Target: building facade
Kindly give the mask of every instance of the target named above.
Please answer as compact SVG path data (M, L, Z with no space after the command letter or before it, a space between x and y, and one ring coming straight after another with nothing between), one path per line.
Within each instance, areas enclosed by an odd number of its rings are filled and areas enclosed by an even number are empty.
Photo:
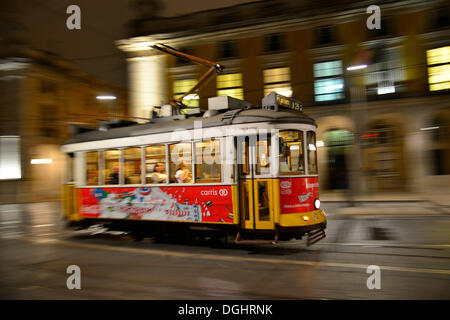
M128 111L126 91L120 88L94 78L77 70L73 64L47 53L21 48L14 52L5 53L0 60L0 202L17 202L55 200L60 198L65 169L70 160L64 159L60 149L61 144L71 135L71 124L81 126L94 126L98 121L127 115ZM116 100L107 101L95 99L99 95L114 95Z
M128 54L130 111L133 116L148 117L153 107L162 104L188 90L206 70L203 66L191 64L150 49L149 45L160 42L191 54L217 62L225 66L224 72L184 100L186 104L206 108L208 96L229 95L259 105L263 96L272 91L299 99L304 103L304 111L315 119L318 125L318 154L321 189L329 192L352 189L355 194L410 193L427 195L450 190L450 52L449 7L446 1L376 1L380 9L380 29L368 29L367 21L371 14L366 11L371 1L289 1L280 0L254 2L232 7L195 13L179 17L136 20L131 38L117 41L117 46Z

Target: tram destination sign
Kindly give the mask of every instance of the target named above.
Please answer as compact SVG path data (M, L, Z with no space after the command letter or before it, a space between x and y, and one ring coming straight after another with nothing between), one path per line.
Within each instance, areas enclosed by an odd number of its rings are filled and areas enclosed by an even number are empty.
M302 111L302 106L301 102L295 99L281 95L275 92L273 92L268 95L262 99L262 108L268 110L277 111L281 108L289 109L297 111Z

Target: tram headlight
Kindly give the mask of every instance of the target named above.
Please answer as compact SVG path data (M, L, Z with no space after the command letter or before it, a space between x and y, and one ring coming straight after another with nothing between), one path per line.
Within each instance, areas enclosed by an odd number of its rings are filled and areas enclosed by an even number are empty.
M303 215L302 218L304 221L308 221L310 219L309 216L305 215Z
M320 200L319 199L315 199L314 203L314 207L317 209L321 208L320 207Z

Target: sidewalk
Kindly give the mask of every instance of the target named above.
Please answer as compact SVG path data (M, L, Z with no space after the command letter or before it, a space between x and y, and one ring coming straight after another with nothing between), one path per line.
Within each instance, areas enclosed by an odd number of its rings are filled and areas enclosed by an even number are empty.
M409 193L395 193L377 194L357 196L350 203L348 196L341 192L332 192L328 193L321 193L320 199L327 213L341 215L423 215L450 214L450 197L448 193L443 192L439 194L429 195L424 195Z

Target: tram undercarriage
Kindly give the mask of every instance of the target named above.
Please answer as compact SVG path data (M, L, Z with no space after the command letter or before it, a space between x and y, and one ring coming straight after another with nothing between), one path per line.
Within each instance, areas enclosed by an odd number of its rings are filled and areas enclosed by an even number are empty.
M307 247L325 238L326 221L320 224L300 227L286 227L276 226L275 230L254 230L244 229L234 225L215 225L184 223L180 223L153 221L143 221L100 219L84 219L80 221L72 221L67 226L76 230L88 229L96 226L109 231L120 231L131 234L136 241L142 241L145 237L154 238L158 240L176 239L180 241L188 241L197 238L204 239L209 238L214 240L225 239L225 241L234 241L235 244L275 244L279 241L288 241L293 239L300 240L307 235Z

